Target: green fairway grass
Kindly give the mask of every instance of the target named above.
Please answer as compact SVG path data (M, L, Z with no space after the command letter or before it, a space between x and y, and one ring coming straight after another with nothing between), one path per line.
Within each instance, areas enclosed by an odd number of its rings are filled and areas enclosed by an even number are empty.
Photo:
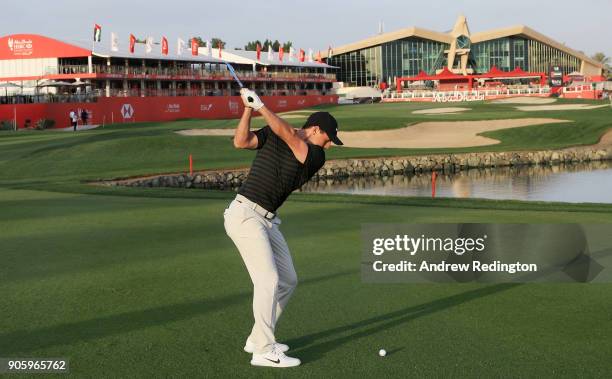
M295 193L280 210L281 228L291 249L300 282L277 328L277 339L291 346L290 354L302 359L303 367L281 370L252 368L242 347L252 325L251 284L239 255L223 228L223 210L234 195L230 192L175 189L156 189L90 186L83 181L162 172L186 171L188 153L194 154L196 168L241 167L249 164L254 152L234 150L228 137L182 137L172 132L183 128L231 126L236 121L184 121L119 125L79 133L47 132L0 133L0 357L67 357L73 377L370 377L607 377L612 369L612 284L363 284L360 277L361 224L374 222L405 223L481 222L514 223L612 223L612 205L547 203L466 199L439 199L309 194ZM426 116L431 120L466 118L550 117L568 119L574 123L496 131L495 136L508 148L540 148L591 143L610 127L610 108L585 111L515 113L509 105L461 104L479 112L454 116ZM327 107L347 129L367 128L368 119L388 112L389 128L422 120L409 112L425 106L408 104ZM415 153L411 150L330 149L330 157ZM382 347L389 353L384 359L377 355Z
M45 181L85 180L182 171L187 170L189 153L193 155L195 169L232 168L248 166L254 153L234 150L230 137L189 137L176 134L177 129L235 127L237 120L184 120L165 123L120 124L76 133L51 131L39 132L0 132L0 182L12 182L31 181L35 178ZM501 140L500 144L471 148L449 149L366 149L334 147L327 152L328 159L341 158L488 151L503 151L549 149L596 143L604 132L612 127L612 109L608 107L589 110L518 112L513 105L477 102L461 105L472 109L460 115L413 115L412 110L450 105L446 104L423 104L415 103L355 105L349 106L325 106L320 108L332 112L338 119L341 129L348 130L395 128L426 120L471 120L537 117L566 119L572 122L510 129L487 132L482 135ZM287 119L297 126L305 120ZM255 124L262 126L262 120L258 119ZM603 104L592 100L589 104Z

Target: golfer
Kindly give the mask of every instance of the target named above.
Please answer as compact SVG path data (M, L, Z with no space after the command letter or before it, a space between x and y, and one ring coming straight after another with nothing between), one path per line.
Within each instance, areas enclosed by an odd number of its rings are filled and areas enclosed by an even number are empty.
M297 283L297 278L288 246L279 228L281 221L277 214L278 209L292 192L307 182L325 163L325 150L333 143L343 145L337 136L337 122L328 112L318 112L311 114L302 129L295 129L265 106L255 92L248 89L241 89L241 96L245 105L245 109L234 135L234 144L237 149L258 149L248 177L224 213L225 230L238 249L252 281L254 289L253 300L254 325L244 347L245 351L253 354L251 364L256 366L283 367L299 366L301 360L284 355L290 347L276 342L274 333L277 322ZM261 114L268 125L254 132L250 131L250 121L254 110Z

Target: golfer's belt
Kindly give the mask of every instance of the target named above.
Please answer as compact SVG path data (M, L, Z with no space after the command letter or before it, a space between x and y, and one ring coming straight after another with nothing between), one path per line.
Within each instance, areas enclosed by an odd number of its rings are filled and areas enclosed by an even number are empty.
M273 219L276 215L275 213L267 211L267 210L256 203L250 200L242 195L238 194L235 199L238 202L246 205L257 213L263 217L267 219Z

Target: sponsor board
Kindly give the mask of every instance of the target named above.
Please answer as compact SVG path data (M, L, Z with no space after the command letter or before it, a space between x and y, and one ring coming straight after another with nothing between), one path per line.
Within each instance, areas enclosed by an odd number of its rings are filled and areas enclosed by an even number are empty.
M0 119L12 119L16 116L19 128L25 127L26 120L51 119L56 120L56 127L69 127L69 121L66 116L71 110L79 108L88 110L90 124L101 124L105 122L157 122L170 121L182 118L220 119L235 119L239 117L243 107L241 99L236 96L230 98L217 96L179 97L160 96L158 97L102 97L93 103L41 103L0 105ZM291 110L314 106L321 103L317 101L317 95L309 96L265 96L261 99L275 112ZM321 100L326 103L329 98L336 102L337 96L321 96ZM172 112L167 112L169 104L180 104L180 112L173 112L179 108L171 106Z
M441 92L439 93L435 93L433 98L433 102L452 102L475 101L481 101L485 100L485 94L474 94L452 93L447 93Z

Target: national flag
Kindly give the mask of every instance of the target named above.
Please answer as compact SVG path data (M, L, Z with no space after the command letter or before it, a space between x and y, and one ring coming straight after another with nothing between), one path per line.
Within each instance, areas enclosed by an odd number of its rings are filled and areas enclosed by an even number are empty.
M261 45L258 43L257 42L256 49L256 56L258 61L260 61L261 57Z
M294 59L295 52L293 47L291 46L289 50L289 59L288 59L291 63Z
M279 48L278 58L279 56L279 62L282 62L284 53L284 50L282 46L280 47Z
M267 59L268 61L272 61L273 59L273 53L271 43L269 46L268 44L268 48Z
M177 55L182 55L183 49L184 49L185 41L183 39L179 38L177 40Z
M220 60L222 57L222 43L220 39L218 42L218 56Z
M211 41L209 40L206 41L206 46L205 55L210 56L211 56L212 52L212 50Z
M162 55L168 55L169 46L168 45L168 41L166 37L164 37L166 36L162 37L161 45Z
M313 51L314 50L310 49L308 50L308 54L307 58L308 62L313 62Z
M299 52L299 60L300 62L304 62L305 60L305 51L302 49L300 49Z
M129 47L129 51L130 53L134 53L135 49L136 37L132 34L130 34Z
M195 38L192 38L191 41L191 52L193 56L197 56L198 54L199 43L198 42Z
M153 37L150 37L150 36L146 38L145 43L145 52L148 54L152 52L153 44Z
M95 24L94 27L94 33L93 38L94 42L100 42L101 40L101 26L97 24Z
M331 45L329 45L328 48L328 58L331 58L333 54L333 51Z
M116 33L112 32L111 33L111 51L116 52L120 49L119 48L118 36Z
M323 63L322 61L321 52L319 49L317 56L316 60L317 60L318 63Z

